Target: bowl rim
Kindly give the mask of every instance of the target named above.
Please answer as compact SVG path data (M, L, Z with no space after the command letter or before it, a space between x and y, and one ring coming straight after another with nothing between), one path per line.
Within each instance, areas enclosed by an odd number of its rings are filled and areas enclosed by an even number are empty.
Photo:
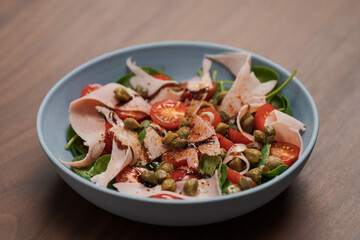
M174 205L202 204L212 202L224 201L249 195L255 194L281 181L297 169L311 152L315 144L318 135L319 127L319 119L316 105L311 95L304 85L295 77L291 81L298 86L304 94L307 99L309 100L313 117L314 128L308 146L304 150L302 156L286 171L276 178L249 190L229 195L225 195L203 199L177 200L172 200L140 197L127 194L101 187L81 177L60 162L51 152L44 139L42 128L41 129L44 112L48 103L53 95L66 81L79 72L108 58L134 51L147 49L157 47L201 47L212 48L217 50L221 49L223 52L230 51L243 52L250 53L254 57L270 66L274 66L287 75L290 76L291 73L278 64L264 57L249 51L233 47L215 43L192 41L164 41L160 42L155 42L136 45L123 48L109 52L94 58L82 64L74 69L59 80L49 91L44 98L39 108L37 116L36 125L38 138L43 149L48 157L52 162L54 164L67 175L75 180L79 181L89 187L102 192L104 194L109 194L115 197L125 198L130 200L150 203Z

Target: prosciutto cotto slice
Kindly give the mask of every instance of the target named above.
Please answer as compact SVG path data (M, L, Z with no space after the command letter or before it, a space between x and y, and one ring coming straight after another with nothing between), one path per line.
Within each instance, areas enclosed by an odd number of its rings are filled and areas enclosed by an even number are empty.
M163 128L158 125L154 123L153 123L148 126L146 130L146 134L143 142L145 150L145 157L147 162L150 162L155 159L162 155L163 153L167 152L170 148L162 143L162 140L166 133Z
M190 102L187 112L187 113L190 117L195 115L200 108L207 95L207 92L213 88L212 80L210 76L211 61L205 58L204 59L202 64L203 74L203 75L199 77L199 76L194 77L191 79L187 81L187 85L186 90L192 93L193 98Z
M300 148L299 157L302 153L303 149L303 144L301 136L299 132L305 131L306 127L303 123L296 119L278 110L274 110L270 112L270 116L266 118L264 126L268 126L270 125L274 127L276 132L275 137L275 141L280 142L285 142L293 144Z
M98 106L104 106L121 111L139 111L148 114L150 113L151 106L140 96L136 92L117 83L110 83L85 96L71 102L69 109L69 120L72 127L77 134L84 140L84 144L89 148L87 155L83 160L76 162L66 162L59 160L64 164L76 167L82 167L87 166L96 160L102 152L105 146L104 140L105 134L105 121L104 116L95 108ZM118 87L123 88L131 95L132 99L128 102L124 104L119 104L119 102L112 91Z
M112 131L116 137L116 138L121 145L125 146L129 146L131 149L133 154L133 158L131 164L135 164L136 162L144 160L144 158L141 144L140 143L137 133L126 128L125 127L123 122L116 114L116 113L106 107L98 106L96 108L99 112L103 114L106 119L112 126L112 128L108 131Z
M193 126L191 130L190 134L188 138L189 146L197 147L200 152L200 153L205 154L212 156L220 154L220 144L216 136L216 134L215 129L211 126L209 122L203 120L200 116L196 115L191 119L191 121Z
M174 100L178 101L180 100L182 95L184 91L180 91L178 92L174 91L174 87L165 87L161 89L160 89L157 95L149 101L150 104L154 104L155 103L162 100Z
M198 186L197 195L192 197L184 195L183 188L185 181L176 181L176 187L177 187L175 192L167 191L162 191L160 184L152 188L145 187L142 183L115 183L113 186L117 188L118 191L123 193L141 197L149 197L160 194L165 194L183 199L201 199L219 196L223 195L222 194L219 185L219 181L217 171L215 171L214 175L209 179L204 179L198 180Z
M211 59L217 60L221 63L226 67L230 69L230 71L236 75L236 78L228 93L224 98L220 106L220 110L226 112L230 117L234 118L245 104L249 104L251 108L255 107L256 108L266 103L266 94L270 92L275 86L277 82L276 80L272 80L264 83L262 83L258 80L253 72L251 72L251 55L245 53L241 54L237 53L226 53L228 54L214 55L210 55ZM238 73L234 72L238 70ZM253 109L250 111L254 111Z
M162 87L169 86L176 86L179 84L175 81L166 81L155 78L144 71L133 62L132 63L131 58L128 58L126 62L126 63L129 68L135 75L130 80L131 85L135 88L138 86L142 87L148 90L148 94L149 98L151 98L155 96Z

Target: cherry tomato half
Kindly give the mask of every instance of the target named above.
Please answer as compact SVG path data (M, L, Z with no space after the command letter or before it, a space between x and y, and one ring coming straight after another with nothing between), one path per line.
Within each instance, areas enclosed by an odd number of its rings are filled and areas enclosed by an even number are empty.
M146 113L138 111L123 111L115 110L116 114L120 117L119 118L123 120L127 118L133 118L139 122L147 118L148 115Z
M169 129L176 129L179 125L180 122L182 118L184 118L186 112L186 108L185 104L179 101L171 100L161 100L163 101L159 101L152 105L150 112L150 116L153 121L161 126L166 128Z
M211 123L212 126L216 127L217 124L221 123L221 119L220 115L214 108L210 107L204 107L199 110L197 114L204 120L209 122L210 120L209 116L205 114L201 114L201 113L208 112L212 113L214 116L214 118Z
M236 171L232 170L234 169L228 168L227 179L229 180L234 184L239 184L239 182L240 178L245 177L245 176ZM257 185L253 180L253 186L251 187L256 187Z
M262 105L258 110L255 115L254 121L255 123L254 125L255 129L263 131L261 130L263 130L266 118L269 116L270 112L276 109L278 109L274 107L274 106L268 103Z
M139 179L138 179L141 174L141 170L140 172L138 169L128 165L115 177L115 182L117 183L121 182L138 183L139 181Z
M93 83L88 85L82 90L81 94L81 98L82 97L100 88L101 87L103 86L101 84Z
M234 144L234 143L223 136L219 134L216 134L217 137L219 141L220 145L220 147L225 149L226 151L230 151L229 150Z
M284 142L273 142L275 143L271 143L270 154L278 157L282 159L284 163L285 164L289 167L298 159L300 150L296 145Z
M158 79L167 81L171 79L167 76L163 74L155 74L151 76L153 76L153 77Z
M250 140L240 132L234 129L230 128L228 130L228 136L231 141L235 143L237 143L248 144L252 142L251 140Z
M106 120L105 125L105 140L104 138L105 147L101 155L110 154L111 154L112 149L112 145L114 133L112 131L108 131L111 129L112 125L108 122Z

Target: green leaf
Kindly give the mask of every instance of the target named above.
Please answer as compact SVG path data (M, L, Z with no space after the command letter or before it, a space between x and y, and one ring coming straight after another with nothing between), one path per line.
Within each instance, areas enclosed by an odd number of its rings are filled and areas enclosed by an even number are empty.
M265 144L261 149L261 153L262 157L259 163L258 162L258 167L262 165L266 165L265 164L270 154L270 152L271 144L269 143Z
M102 156L95 161L94 168L94 175L100 174L101 173L105 171L106 171L108 164L111 158L111 155L109 154Z
M138 138L140 142L141 145L143 145L143 142L146 135L146 129L151 123L151 121L147 120L146 120L141 123L141 127L139 132L138 134Z
M286 80L281 86L274 90L265 97L268 99L270 99L271 98L280 92L292 79L296 74L297 72L295 69L294 71Z
M94 176L93 169L94 169L93 166L95 164L92 164L86 167L78 168L72 167L73 171L80 176L90 181L90 179ZM86 155L78 155L77 157L76 155L72 161L72 162L76 162L81 160L85 158Z
M221 157L217 156L213 156L203 155L200 159L199 164L199 168L201 175L206 176L213 176L214 173L217 167L222 161Z
M222 190L222 194L225 195L227 195L226 190L226 188L232 184L232 182L228 179L226 179L221 189Z
M271 104L281 111L291 116L292 115L292 111L290 103L286 97L282 95L278 94L275 95L269 99L267 99L267 102Z
M115 182L115 178L113 179L108 183L107 187L108 189L117 190L113 185Z
M135 74L131 72L131 73L124 74L123 76L119 78L119 79L115 82L123 85L126 87L133 89L132 84L131 86L130 80L134 75ZM158 74L162 74L172 79L169 75L160 72L155 69L150 67L145 66L140 68L142 69L142 70L150 75Z
M251 69L252 73L253 71L255 75L259 80L259 81L263 83L272 80L277 80L277 82L279 81L279 77L278 73L273 70L273 69L263 66L252 66Z
M261 183L261 184L266 182L278 176L288 169L288 166L284 164L282 165L281 165L274 169L266 173L262 174Z
M218 170L218 172L219 184L220 187L221 189L224 184L227 178L227 165L225 164L220 164Z
M238 128L236 124L229 124L229 127L233 129L238 130Z
M284 164L282 165L281 165L274 169L268 172L263 174L263 176L270 178L273 178L279 175L284 172L284 171L288 169L288 166Z
M70 144L69 148L73 155L74 156L82 155L84 154L86 155L88 151L87 147L84 145L84 141L79 137L74 137L78 135L76 133L73 129L71 125L70 124L67 130L66 137L66 138L69 143L70 139L74 141Z

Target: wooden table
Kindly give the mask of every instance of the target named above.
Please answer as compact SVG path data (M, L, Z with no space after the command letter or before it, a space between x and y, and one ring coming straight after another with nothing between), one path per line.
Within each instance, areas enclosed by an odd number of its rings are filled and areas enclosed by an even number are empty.
M1 0L0 5L0 143L0 239L99 239L104 237L127 239L150 239L155 236L159 239L173 239L194 238L209 239L213 236L244 239L360 239L359 179L360 153L359 149L360 139L360 83L360 1L355 0L303 1L182 1L105 1L85 0L79 1ZM91 204L76 193L59 177L51 166L38 141L35 124L38 108L47 91L61 78L72 69L90 59L107 52L127 46L143 43L170 40L190 40L220 43L252 51L271 59L290 70L298 69L298 77L311 93L317 105L321 123L317 144L309 161L297 179L278 197L264 206L246 215L221 223L204 226L179 228L152 226L131 221L108 213Z

